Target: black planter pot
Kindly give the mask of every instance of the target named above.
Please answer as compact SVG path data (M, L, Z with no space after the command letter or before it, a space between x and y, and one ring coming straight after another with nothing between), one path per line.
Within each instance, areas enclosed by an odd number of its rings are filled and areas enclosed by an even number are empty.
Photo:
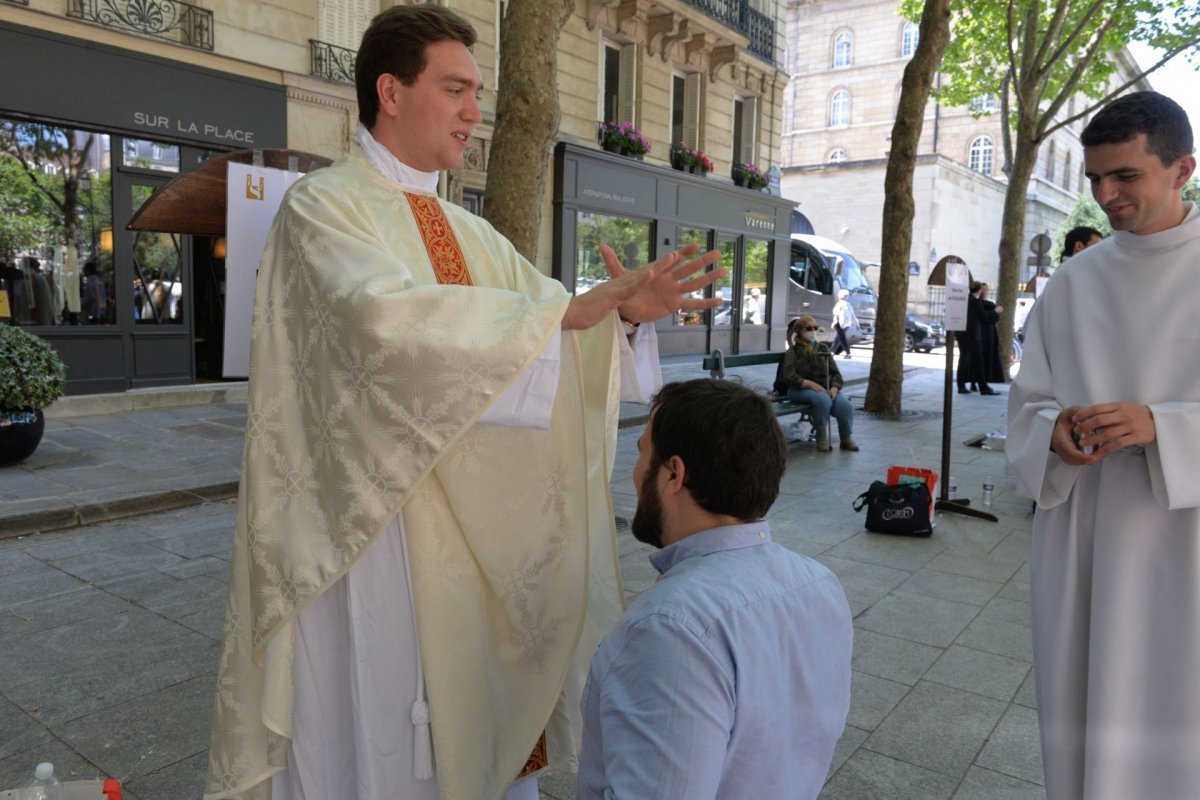
M616 154L622 154L623 148L619 143L610 142L606 142L601 145L604 151Z
M0 410L0 467L11 465L23 460L33 454L40 442L44 431L44 413L40 410L31 410L13 411Z

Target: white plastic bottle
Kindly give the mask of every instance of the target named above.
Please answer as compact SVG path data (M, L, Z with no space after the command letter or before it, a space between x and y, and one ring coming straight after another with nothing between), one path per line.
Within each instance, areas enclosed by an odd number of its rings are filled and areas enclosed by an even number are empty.
M957 498L958 490L957 482L955 476L950 476L948 483L948 499L952 500Z
M982 487L982 498L984 506L991 506L993 499L994 484L991 476L986 477Z
M49 762L42 762L37 765L33 779L28 783L19 796L24 800L62 800L63 797L61 783L54 774L53 764Z

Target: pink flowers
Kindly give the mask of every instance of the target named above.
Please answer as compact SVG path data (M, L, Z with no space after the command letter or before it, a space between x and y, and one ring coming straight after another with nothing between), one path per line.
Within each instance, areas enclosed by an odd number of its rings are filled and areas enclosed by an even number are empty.
M671 145L670 162L674 169L704 173L712 172L714 166L712 160L702 151L689 147L684 141Z
M601 145L606 149L628 155L643 155L651 151L650 140L646 137L629 121L619 123L606 121L599 125L598 139Z

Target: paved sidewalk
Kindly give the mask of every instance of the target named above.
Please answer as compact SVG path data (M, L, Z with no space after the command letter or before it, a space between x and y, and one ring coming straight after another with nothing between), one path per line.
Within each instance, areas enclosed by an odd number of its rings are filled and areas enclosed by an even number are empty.
M0 789L18 784L39 760L53 760L68 777L120 777L131 800L197 798L203 781L234 504L244 425L245 403L225 404L51 419L43 447L24 466L0 470ZM856 628L852 709L822 799L1044 799L1032 686L1028 596L1029 502L1016 496L1001 453L962 446L967 437L1005 428L1005 397L955 396L950 468L964 494L978 499L984 477L993 476L998 524L952 515L940 515L932 538L908 539L867 534L849 503L892 463L940 468L942 370L916 367L905 372L905 414L899 422L856 416L855 435L863 451L820 454L807 442L792 443L782 492L769 517L776 540L823 562L838 574L851 602ZM616 514L629 520L636 502L630 477L645 407L624 403L613 486ZM654 581L647 548L620 530L620 555L628 593L631 598ZM839 360L854 406L861 405L867 359ZM574 799L571 777L552 773L541 780L543 798ZM694 358L665 361L667 381L702 374ZM769 384L773 370L755 367L739 372L752 383ZM62 530L13 539L16 524Z

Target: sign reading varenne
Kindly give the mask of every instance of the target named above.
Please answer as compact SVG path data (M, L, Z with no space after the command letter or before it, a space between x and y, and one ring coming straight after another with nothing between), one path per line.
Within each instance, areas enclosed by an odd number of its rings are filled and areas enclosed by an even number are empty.
M755 230L775 231L775 217L767 214L751 211L744 211L744 221L747 228Z

